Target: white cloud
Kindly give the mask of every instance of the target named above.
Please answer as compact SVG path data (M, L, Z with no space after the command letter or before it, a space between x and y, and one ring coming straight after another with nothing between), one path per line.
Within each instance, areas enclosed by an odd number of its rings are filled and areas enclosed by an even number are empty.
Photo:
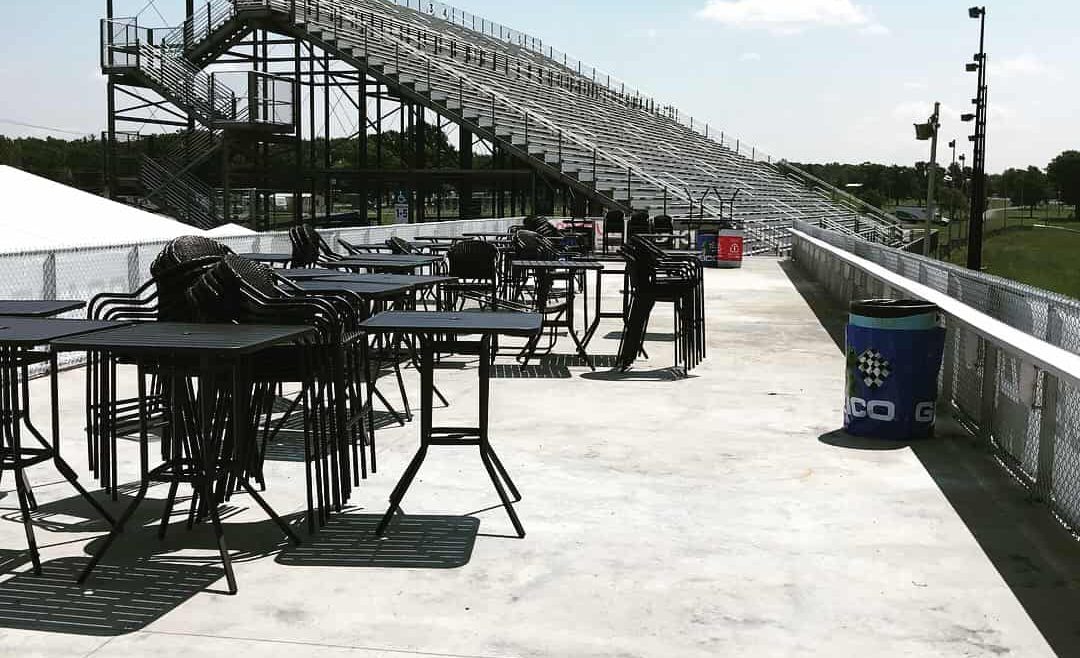
M903 83L903 88L909 90L923 90L927 89L927 84L923 82L917 81L908 81Z
M740 61L759 61L761 58L761 54L754 52L745 52L740 55L739 58Z
M854 4L852 0L707 0L705 7L697 13L700 17L738 28L763 28L779 34L790 34L799 32L809 27L831 26L861 27L866 34L886 34L888 29L873 20L870 12L862 6Z
M894 119L900 121L924 122L933 114L933 102L925 101L906 101L898 104L891 109L891 114ZM959 116L959 110L948 104L944 103L940 105L940 120L942 124L952 121L957 121Z
M1048 67L1035 55L1029 53L1025 53L1015 57L1003 59L995 68L991 62L992 72L998 73L1003 77L1008 77L1030 75L1040 75L1048 72Z
M890 34L890 29L880 23L874 22L858 30L862 34L872 36L886 36Z

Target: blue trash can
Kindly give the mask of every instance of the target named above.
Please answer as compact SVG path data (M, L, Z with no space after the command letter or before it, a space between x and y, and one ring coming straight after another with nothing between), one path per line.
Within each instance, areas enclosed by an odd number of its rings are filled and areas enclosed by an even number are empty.
M918 300L862 300L851 302L849 323L846 328L846 388L844 410L844 428L850 434L862 437L901 440L933 437L937 396L937 386L944 348L945 331L939 325L939 309L935 305Z
M717 267L717 252L718 236L716 232L704 233L699 231L696 236L696 250L700 255L700 259L704 267Z

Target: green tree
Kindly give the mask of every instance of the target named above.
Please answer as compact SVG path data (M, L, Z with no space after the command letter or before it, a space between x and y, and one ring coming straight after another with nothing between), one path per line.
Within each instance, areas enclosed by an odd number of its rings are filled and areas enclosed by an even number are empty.
M1080 151L1074 150L1068 150L1060 154L1051 161L1047 168L1047 175L1055 191L1063 202L1072 205L1074 209L1073 214L1074 219L1080 219Z

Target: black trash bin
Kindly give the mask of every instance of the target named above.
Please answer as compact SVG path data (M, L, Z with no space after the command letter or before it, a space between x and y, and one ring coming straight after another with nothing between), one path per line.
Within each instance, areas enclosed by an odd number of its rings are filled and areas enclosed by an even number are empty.
M945 331L940 327L938 306L919 300L871 300L852 301L846 333L846 389L844 409L844 428L850 434L863 437L899 440L923 438L933 435L934 429L938 379L943 353Z

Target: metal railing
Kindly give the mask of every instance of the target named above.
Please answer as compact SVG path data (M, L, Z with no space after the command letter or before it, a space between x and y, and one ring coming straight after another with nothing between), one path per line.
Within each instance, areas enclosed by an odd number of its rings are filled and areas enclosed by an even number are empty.
M801 223L795 223L792 259L838 299L916 297L938 304L946 315L947 337L941 380L941 400L1035 497L1048 505L1057 517L1075 533L1080 526L1080 301L996 276L987 275Z
M212 228L218 223L214 205L214 191L209 185L190 174L147 156L142 157L140 171L140 182L147 192L145 198L175 214L177 219L199 228L206 229Z

